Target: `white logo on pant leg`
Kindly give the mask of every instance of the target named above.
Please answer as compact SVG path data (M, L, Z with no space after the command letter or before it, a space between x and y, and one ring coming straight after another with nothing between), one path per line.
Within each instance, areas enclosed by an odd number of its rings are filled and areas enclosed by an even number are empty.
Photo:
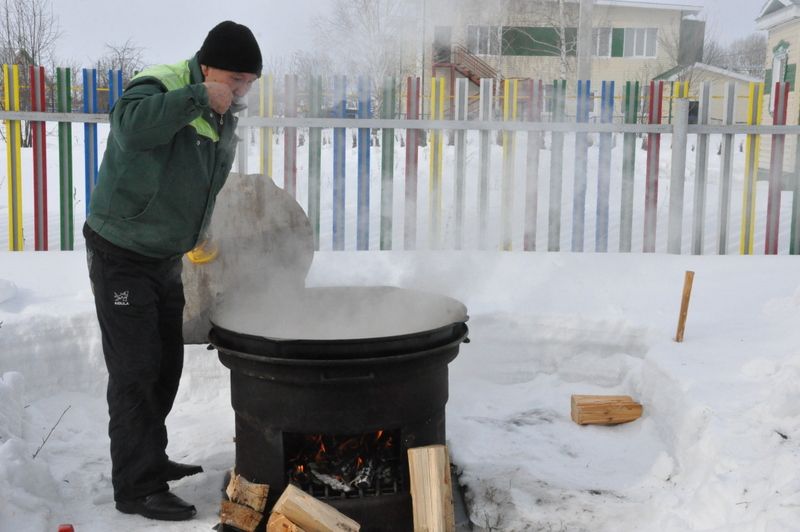
M114 305L129 306L128 296L129 298L129 292L128 290L121 292L114 292Z

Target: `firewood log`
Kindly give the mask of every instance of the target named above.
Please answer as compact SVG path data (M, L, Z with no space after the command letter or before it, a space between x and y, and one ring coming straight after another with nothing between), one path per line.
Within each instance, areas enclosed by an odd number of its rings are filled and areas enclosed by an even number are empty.
M267 532L306 532L302 528L293 523L284 515L274 511L270 516L267 525Z
M331 506L319 500L290 484L286 488L271 511L280 513L287 517L290 521L306 530L317 532L356 532L360 531L360 525Z
M639 418L643 410L642 405L636 402L629 396L577 395L571 395L571 416L574 422L581 425L590 424L611 425L629 422Z
M226 489L226 494L230 500L236 503L245 505L258 512L263 513L265 509L269 486L265 484L259 484L250 482L240 475L233 473Z
M264 515L247 506L228 501L222 501L220 515L220 520L223 525L234 527L245 532L254 532L259 526L264 519Z
M455 532L455 522L449 457L447 449L444 445L432 445L423 447L408 449L408 455L413 514L414 532Z

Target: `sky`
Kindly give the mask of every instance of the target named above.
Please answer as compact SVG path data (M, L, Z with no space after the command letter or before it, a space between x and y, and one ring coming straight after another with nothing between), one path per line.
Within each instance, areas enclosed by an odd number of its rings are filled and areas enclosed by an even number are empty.
M59 45L59 58L72 59L75 64L86 66L105 53L105 44L121 45L129 39L142 49L145 64L169 63L192 55L198 49L209 29L222 20L230 19L249 26L259 41L265 56L289 55L297 49L310 50L313 32L312 18L329 10L334 0L238 0L225 2L204 0L137 0L133 9L131 2L87 0L59 0L52 3L63 33ZM756 31L754 20L763 5L763 0L677 0L669 3L703 6L708 23L708 34L715 36L724 43ZM113 24L101 23L100 20L112 20Z
M733 40L746 36L757 31L755 21L766 0L678 0L673 3L700 6L704 8L704 17L707 22L707 36L712 36L718 39L721 43L726 44Z
M59 0L52 3L63 33L60 44L60 56L71 58L82 64L89 64L91 60L104 54L106 43L121 44L130 39L142 49L145 64L169 63L192 56L199 48L209 30L222 20L230 20L247 25L253 32L260 44L264 56L288 54L297 49L307 49L312 35L311 19L329 4L329 0L298 0L294 1L264 0L232 0L211 2L207 0L138 0L133 4L116 0L101 2L97 0ZM105 15L118 9L122 10L111 17ZM113 24L98 22L101 20L113 20Z

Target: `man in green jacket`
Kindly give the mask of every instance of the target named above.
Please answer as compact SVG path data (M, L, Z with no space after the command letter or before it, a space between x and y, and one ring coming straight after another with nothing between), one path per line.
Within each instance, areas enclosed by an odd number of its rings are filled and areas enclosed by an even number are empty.
M262 59L258 43L249 28L227 20L211 29L196 56L178 64L152 67L135 76L110 114L111 128L84 230L89 270L109 378L107 392L112 480L117 510L163 520L188 520L196 514L195 507L169 492L167 482L203 471L200 466L182 464L168 460L165 418L172 408L183 366L182 314L185 300L181 278L182 256L204 240L217 195L227 178L234 160L236 119L233 114L237 99L243 98L262 71Z

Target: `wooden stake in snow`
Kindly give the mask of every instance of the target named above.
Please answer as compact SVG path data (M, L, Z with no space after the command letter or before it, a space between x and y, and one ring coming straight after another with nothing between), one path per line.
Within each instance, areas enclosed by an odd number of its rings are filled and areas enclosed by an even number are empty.
M686 271L685 276L680 311L675 341L682 342L684 337L684 332L688 311L694 275L694 271Z
M571 395L571 416L574 422L581 425L590 424L611 425L629 422L639 418L643 410L642 405L636 402L629 396L577 395Z
M414 532L455 532L455 523L449 455L445 445L433 445L409 449L408 454L410 481L410 488L412 499Z

